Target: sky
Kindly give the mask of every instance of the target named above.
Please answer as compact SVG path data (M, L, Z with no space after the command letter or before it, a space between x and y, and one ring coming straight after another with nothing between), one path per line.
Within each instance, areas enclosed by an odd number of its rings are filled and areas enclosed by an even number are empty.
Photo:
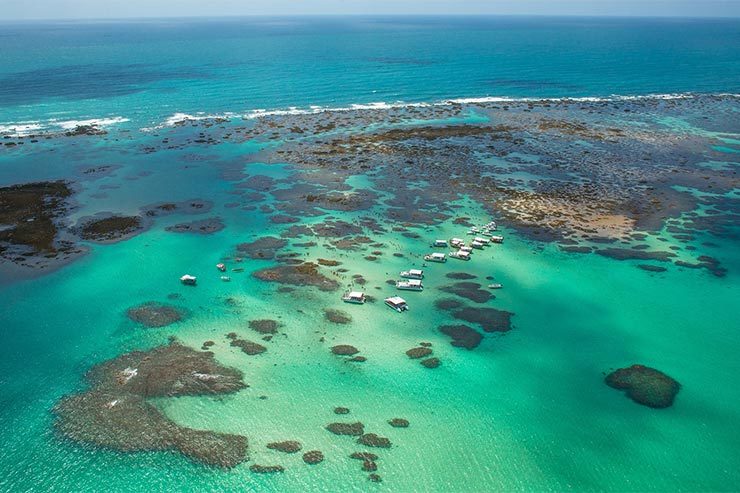
M384 14L415 15L485 14L490 15L571 15L725 17L740 17L740 0L0 0L0 20L133 18L152 17L207 17L265 15L374 15Z

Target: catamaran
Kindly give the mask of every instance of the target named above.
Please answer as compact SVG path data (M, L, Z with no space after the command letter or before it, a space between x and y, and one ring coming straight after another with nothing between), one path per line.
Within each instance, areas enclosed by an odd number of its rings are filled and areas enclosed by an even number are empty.
M399 297L392 297L384 299L385 304L396 311L400 313L409 309L407 303L403 298Z

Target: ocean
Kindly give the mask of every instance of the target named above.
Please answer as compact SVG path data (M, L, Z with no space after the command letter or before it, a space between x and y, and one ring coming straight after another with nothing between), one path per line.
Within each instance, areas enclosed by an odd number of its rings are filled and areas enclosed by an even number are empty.
M739 363L740 209L740 24L737 20L469 17L282 18L0 23L0 437L0 491L736 491L740 486ZM173 339L201 356L210 351L218 364L240 370L246 387L236 392L216 391L196 365L176 375L165 393L150 382L134 392L150 360L114 360L121 355L168 345ZM657 369L681 383L672 405L658 409L639 404L604 382L607 373L635 364ZM472 241L493 220L505 242L474 249L470 261L425 262L435 239ZM220 434L246 436L249 458L213 465L207 458ZM177 311L178 321L149 328L129 310L151 301ZM388 438L391 446L374 447L326 429L332 423L363 423L365 432ZM424 292L397 291L394 281L408 268L424 269ZM91 368L112 360L119 380L84 377ZM363 306L341 303L344 290L362 290L372 299ZM383 305L384 297L403 295L411 309L400 314ZM301 442L301 453L284 453L266 445L287 440ZM105 406L69 399L100 388ZM352 345L365 362L331 352L337 345ZM189 441L183 429L205 430L213 442ZM308 465L302 453L321 450L324 462ZM237 342L248 340L263 349L250 355ZM349 458L356 451L377 454L373 462ZM183 273L198 276L195 288L179 283ZM257 331L256 319L276 321L271 330ZM41 182L65 188L57 196L35 184ZM131 219L125 226L95 221L109 217ZM254 466L282 466L284 472L260 473ZM141 441L176 426L171 437ZM393 418L408 419L408 428L389 425Z

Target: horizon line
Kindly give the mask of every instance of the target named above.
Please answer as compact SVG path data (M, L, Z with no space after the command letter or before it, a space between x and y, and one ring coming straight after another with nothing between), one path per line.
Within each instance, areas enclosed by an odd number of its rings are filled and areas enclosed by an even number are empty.
M633 15L615 14L534 14L498 13L482 14L460 13L426 14L400 13L352 13L292 14L274 14L257 13L253 14L223 15L208 16L198 15L163 16L142 16L96 17L22 18L0 19L0 24L27 23L78 22L154 21L159 20L173 21L178 20L234 20L256 18L280 18L289 19L312 18L386 18L390 17L405 18L508 18L587 19L635 19L690 20L740 20L740 14L733 14L725 16L707 15L647 15L637 14Z

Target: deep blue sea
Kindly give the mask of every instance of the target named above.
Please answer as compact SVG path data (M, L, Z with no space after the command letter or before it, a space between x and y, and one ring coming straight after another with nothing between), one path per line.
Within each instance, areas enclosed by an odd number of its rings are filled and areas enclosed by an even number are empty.
M252 18L229 20L172 20L0 25L0 126L14 123L126 118L140 126L154 125L176 113L196 114L247 113L254 110L317 106L342 107L353 104L438 101L447 99L493 97L581 97L699 92L740 92L740 22L731 20L477 17L473 18Z
M738 491L740 487L740 310L740 20L477 17L268 18L27 23L0 23L0 492L243 492ZM655 368L681 383L674 400L659 409L640 404L605 383L605 374L635 364ZM428 253L460 254L430 245L459 236L474 249L471 261L425 262ZM227 371L199 365L207 358L242 372L246 387L225 395L209 395ZM401 291L396 283L410 269L423 269L424 291ZM171 337L191 350L175 364L149 349L168 346ZM494 219L502 244L471 241ZM249 442L223 462L224 435ZM410 310L399 314L382 303L395 294L407 299ZM342 303L344 290L365 291L367 304ZM648 402L662 391L667 378L647 379ZM380 437L335 434L336 422ZM105 235L110 216L136 223ZM300 441L301 453L284 453L270 444ZM63 188L70 194L59 207L45 190ZM326 460L310 465L302 453L319 450ZM376 462L351 459L360 451L378 455ZM197 287L182 285L182 274L197 275ZM50 224L56 241L44 247Z

